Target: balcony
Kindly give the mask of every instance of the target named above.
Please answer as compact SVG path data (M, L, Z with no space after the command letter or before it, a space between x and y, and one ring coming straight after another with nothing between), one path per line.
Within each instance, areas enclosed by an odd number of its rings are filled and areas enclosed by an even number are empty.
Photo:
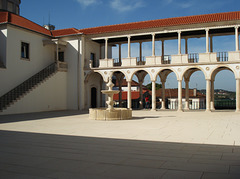
M120 60L118 58L112 59L100 59L99 62L99 68L124 67L148 66L162 65L173 64L185 64L210 63L208 64L214 63L235 62L240 62L240 52L213 52L209 53L194 53L175 55L165 55L164 57L160 56L154 56L142 57L141 59L138 57L124 58Z

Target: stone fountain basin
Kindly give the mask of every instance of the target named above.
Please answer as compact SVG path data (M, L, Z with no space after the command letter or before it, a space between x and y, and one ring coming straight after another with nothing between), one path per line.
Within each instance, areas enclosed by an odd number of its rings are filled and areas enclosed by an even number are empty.
M117 90L102 90L100 91L104 94L110 95L117 94L121 91Z
M127 108L114 108L113 110L109 110L106 108L90 108L89 111L89 119L98 120L106 120L104 121L111 120L122 120L131 119L132 117L132 110Z

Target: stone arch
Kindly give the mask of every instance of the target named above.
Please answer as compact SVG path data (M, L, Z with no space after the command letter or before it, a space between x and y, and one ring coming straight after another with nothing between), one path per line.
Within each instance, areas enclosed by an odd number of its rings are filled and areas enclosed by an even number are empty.
M119 70L113 70L113 74L119 72L121 72L124 76L126 79L127 81L128 77L128 76L125 71Z
M210 79L214 80L216 75L217 75L217 73L223 70L228 70L232 72L233 72L235 79L236 79L238 75L237 75L235 71L231 66L225 65L220 65L222 66L218 66L211 71L210 74Z
M131 81L133 77L137 72L141 71L145 71L150 77L151 81L154 80L152 75L148 70L142 69L137 69L135 70L134 70L130 77L130 79Z
M160 73L166 71L171 71L169 74L168 72L166 77L165 75L165 81L167 77L170 73L172 73L173 72L176 76L177 79L179 79L179 77L177 73L174 69L170 68L161 68L163 69L159 69L154 77L155 81L156 80L158 75L160 75L160 79L161 77ZM163 80L162 78L161 80Z
M102 71L91 71L85 75L85 77L84 81L87 82L88 82L90 77L95 73L99 74L99 76L100 74L104 81L104 77L102 73L100 72Z
M90 99L95 95L92 95L91 90L92 88L96 88L96 92L95 97L96 95L96 101L97 103L95 107L100 107L102 104L102 96L101 92L104 80L102 74L96 71L96 72L93 71L86 75L85 80L85 88L88 90L85 90L85 108L90 108L92 105L92 101L94 100Z
M183 72L180 78L181 78L182 81L183 79L183 78L187 76L188 75L189 80L191 76L194 72L198 71L200 71L204 74L205 80L207 77L207 75L204 69L199 66L194 66L190 67L187 67ZM189 74L190 75L187 74L188 72ZM190 71L191 70L193 71Z

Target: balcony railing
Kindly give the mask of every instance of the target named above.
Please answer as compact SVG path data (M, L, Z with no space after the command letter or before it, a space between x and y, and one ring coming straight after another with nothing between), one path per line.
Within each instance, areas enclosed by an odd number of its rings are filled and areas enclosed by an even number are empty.
M164 55L162 58L162 64L171 64L171 55Z
M197 53L192 53L188 54L188 62L191 63L198 63L199 59L199 54Z
M143 57L139 58L141 57L137 57L137 65L145 65L146 61L146 57L144 55Z
M119 58L114 58L113 61L113 65L116 66L121 66L122 63L121 62Z
M223 62L228 61L228 52L217 52L217 61L219 62Z

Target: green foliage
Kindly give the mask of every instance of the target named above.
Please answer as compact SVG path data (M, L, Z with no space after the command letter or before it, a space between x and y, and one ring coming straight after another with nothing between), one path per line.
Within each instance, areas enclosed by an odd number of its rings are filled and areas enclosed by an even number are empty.
M150 83L146 85L147 89L150 89L148 90L152 91L152 83ZM160 89L161 87L162 89L162 84L156 83L156 90Z

